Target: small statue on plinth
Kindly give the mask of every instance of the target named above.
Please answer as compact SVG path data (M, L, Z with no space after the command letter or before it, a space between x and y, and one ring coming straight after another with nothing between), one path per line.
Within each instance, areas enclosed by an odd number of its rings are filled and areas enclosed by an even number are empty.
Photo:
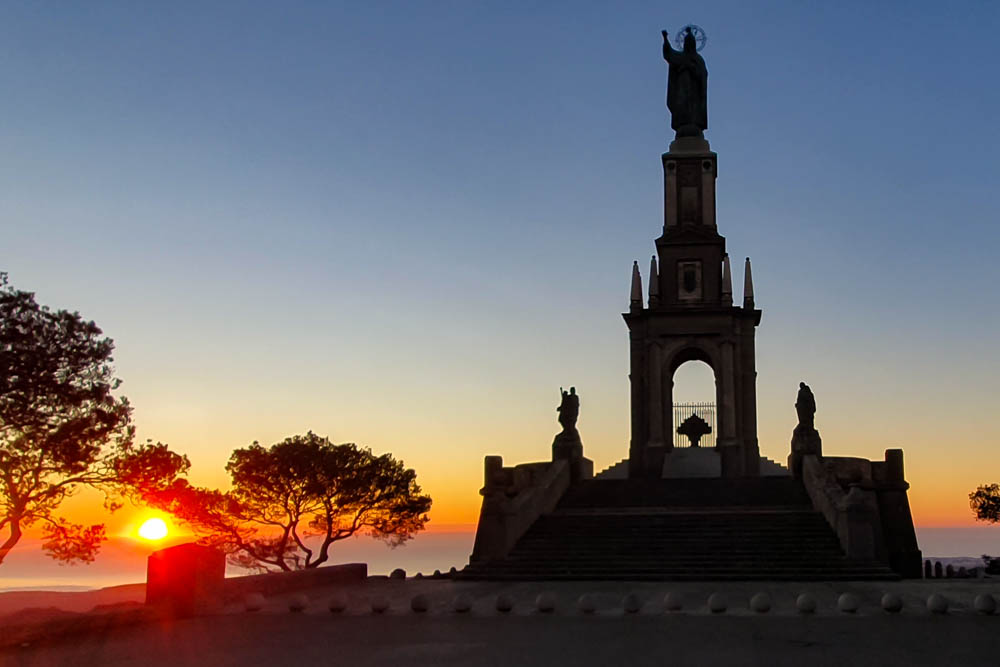
M814 429L814 418L816 410L815 398L810 388L804 382L800 382L800 386L795 405L799 425L812 429Z
M692 415L685 419L677 429L677 433L688 437L691 447L698 447L701 437L712 432L712 428L706 421L693 412Z
M576 393L575 387L571 387L568 393L560 387L561 399L561 403L556 409L559 414L558 420L562 427L564 433L576 433L576 423L579 413L579 397Z
M552 454L553 460L568 460L571 465L571 474L574 479L578 479L580 474L579 467L580 463L583 459L583 446L576 424L578 418L580 402L574 386L568 392L560 388L561 398L560 404L557 408L559 422L563 430L555 436L552 446Z
M699 43L704 44L704 32L696 26L688 25L677 35L683 39L683 47L676 51L671 45L667 31L662 31L663 41L663 56L669 65L667 95L667 106L671 114L671 128L675 130L677 137L703 137L703 132L708 128L707 115L707 68L704 60L698 53Z
M795 405L799 423L794 430L791 445L791 453L788 460L789 467L794 477L801 478L802 470L802 458L807 455L822 456L822 442L819 434L815 427L815 420L816 404L814 395L809 386L801 382Z

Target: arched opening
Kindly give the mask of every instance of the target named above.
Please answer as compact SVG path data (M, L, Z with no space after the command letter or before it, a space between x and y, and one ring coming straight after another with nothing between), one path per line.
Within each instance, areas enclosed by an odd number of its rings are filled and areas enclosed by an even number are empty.
M661 375L662 432L666 449L663 466L663 478L721 477L721 456L715 445L723 426L719 422L718 413L720 377L717 372L721 365L712 347L690 346L679 350L665 360Z
M672 438L675 449L692 446L707 447L711 448L715 446L718 431L717 414L717 389L715 373L708 362L697 359L690 359L679 364L673 372L671 406ZM678 434L678 427L684 432Z

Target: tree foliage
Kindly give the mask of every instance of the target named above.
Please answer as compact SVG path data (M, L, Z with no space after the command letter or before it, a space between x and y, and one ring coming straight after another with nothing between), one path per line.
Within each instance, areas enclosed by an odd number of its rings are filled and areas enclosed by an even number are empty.
M352 444L336 444L311 432L288 438L267 448L256 442L233 453L226 468L232 479L231 491L225 492L195 487L182 480L146 498L146 502L167 511L191 527L203 543L223 549L235 565L266 571L315 568L328 560L331 544L363 532L398 546L424 527L431 504L430 497L422 494L414 472L388 454L378 455Z
M1000 484L993 483L979 486L975 491L969 495L970 505L978 520L994 523L1000 522Z
M36 303L34 294L11 289L4 274L0 274L0 532L7 535L0 548L0 564L21 538L24 530L39 525L44 536L43 547L52 558L68 563L92 561L106 537L103 525L82 526L67 521L56 514L61 502L86 485L104 491L106 508L114 512L125 498L138 498L168 485L188 468L188 460L159 443L135 444L128 399L113 395L120 383L111 367L113 344L92 321L85 321L77 312L53 311Z

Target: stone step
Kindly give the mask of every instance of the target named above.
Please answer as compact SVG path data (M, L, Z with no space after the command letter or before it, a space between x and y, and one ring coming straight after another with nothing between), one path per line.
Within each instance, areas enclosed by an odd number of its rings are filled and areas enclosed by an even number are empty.
M510 559L542 559L546 558L575 559L601 559L610 560L643 559L658 562L669 560L682 560L694 562L711 561L725 562L730 560L753 559L760 561L771 560L795 560L810 559L839 560L843 558L842 553L833 545L824 549L820 548L798 551L790 555L786 555L788 550L770 549L736 550L720 550L672 549L668 547L638 551L634 549L615 550L611 549L581 551L579 556L574 556L574 550L555 550L540 545L530 548L517 548L505 558Z
M785 477L748 479L586 480L573 484L552 512L537 519L505 558L496 562L474 564L459 574L463 578L544 580L548 579L659 580L883 580L899 578L882 563L848 561L843 555L839 541L821 514L814 511L800 481Z
M783 477L766 477L751 479L681 479L647 480L597 479L580 481L568 490L559 503L559 508L599 507L603 508L624 507L705 507L736 506L744 508L763 506L793 506L811 508L809 499L799 480Z

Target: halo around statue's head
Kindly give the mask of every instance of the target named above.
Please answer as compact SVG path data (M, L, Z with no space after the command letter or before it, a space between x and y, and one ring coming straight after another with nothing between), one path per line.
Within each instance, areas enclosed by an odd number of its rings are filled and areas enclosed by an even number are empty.
M707 40L707 36L702 28L694 24L688 24L679 30L674 37L674 45L677 50L683 50L685 39L689 31L694 39L696 46L696 50L700 52L704 47Z

